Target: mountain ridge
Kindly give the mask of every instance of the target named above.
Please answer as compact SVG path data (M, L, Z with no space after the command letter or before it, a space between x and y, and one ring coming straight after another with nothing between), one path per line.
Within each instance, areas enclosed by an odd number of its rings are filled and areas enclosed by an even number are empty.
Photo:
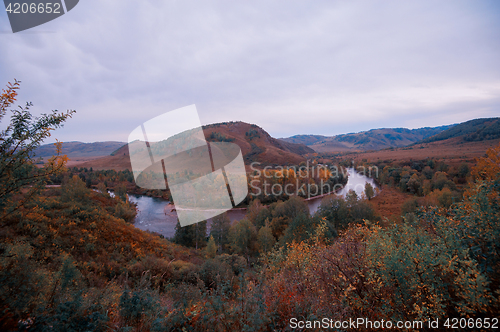
M414 144L429 143L460 137L464 141L470 142L475 141L491 140L500 138L500 118L480 118L467 121L457 124L452 127L437 134L421 140Z
M71 141L69 142L62 142L62 154L64 154L71 158L82 157L101 157L106 156L117 150L127 143L123 142L115 141L110 141L86 143L77 141ZM54 143L41 145L35 152L35 156L44 158L52 156L56 154L56 148Z
M456 125L446 125L435 127L424 127L415 129L401 128L383 128L373 129L356 133L349 133L332 136L314 135L297 135L287 138L280 138L284 141L294 143L301 143L306 145L318 152L329 152L336 151L340 152L353 151L381 150L387 148L394 148L407 146L451 128Z
M309 153L314 153L314 150L302 144L298 144L282 141L272 137L263 129L257 125L239 122L226 122L207 125L203 127L206 140L210 142L231 142L237 144L241 149L244 161L247 166L255 162L261 163L258 165L296 165L307 159L303 156ZM125 144L116 150L110 155L81 163L74 166L98 169L106 169L111 168L117 170L131 169L129 156L128 145Z

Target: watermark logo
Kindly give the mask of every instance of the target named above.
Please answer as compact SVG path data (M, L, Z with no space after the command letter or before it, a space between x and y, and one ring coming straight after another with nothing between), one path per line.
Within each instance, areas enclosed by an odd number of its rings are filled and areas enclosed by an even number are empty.
M373 179L378 179L378 167L374 166L358 166L356 169L333 165L311 164L309 159L301 166L268 166L262 167L261 162L254 162L250 164L251 174L249 178L250 195L260 199L264 199L269 196L280 198L286 198L294 195L309 199L334 194L345 197L352 189L358 196L368 195L370 199L377 193L370 191L366 195L367 183L370 185L373 191L377 187Z
M79 0L51 0L47 1L33 0L28 1L18 0L4 0L5 6L13 33L25 30L46 23L59 17L70 11L72 9L78 4Z
M128 139L128 144L132 168L136 184L140 187L147 189L165 189L169 187L181 226L185 226L202 221L220 214L234 207L246 198L248 191L246 172L241 150L238 145L226 142L206 142L195 104L162 114L144 123L132 131Z

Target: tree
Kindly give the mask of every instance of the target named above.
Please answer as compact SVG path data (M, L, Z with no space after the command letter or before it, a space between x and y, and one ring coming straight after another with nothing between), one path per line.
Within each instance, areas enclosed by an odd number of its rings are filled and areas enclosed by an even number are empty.
M115 186L115 196L121 198L119 199L125 202L128 201L127 194L127 188L125 183L121 183Z
M68 202L86 203L90 203L90 190L86 187L85 183L81 180L79 176L75 175L72 178L65 181L61 187L61 197L63 201Z
M374 189L372 185L368 182L366 182L365 187L365 194L368 200L372 200L370 199L374 197Z
M257 239L258 239L259 250L264 253L270 251L273 247L276 242L276 240L273 235L271 230L268 226L264 226L259 230Z
M195 247L196 249L204 247L206 244L206 229L207 221L202 221L197 223L190 225L182 227L178 221L175 230L176 230L173 241L178 244L190 247Z
M407 190L413 194L419 194L421 186L420 181L417 175L418 174L413 174L410 178L407 183Z
M350 207L354 206L358 203L359 199L359 198L355 190L351 189L350 189L346 195L345 198L345 200L349 208Z
M308 215L302 214L293 219L293 220L289 225L280 241L283 245L292 243L294 241L299 243L308 239L312 235L316 225L315 221Z
M231 246L235 252L239 254L244 254L247 258L247 262L250 255L254 249L256 240L257 234L255 227L248 219L243 219L231 227L230 234Z
M466 178L469 174L470 172L469 165L467 163L463 163L459 166L458 171L458 176L462 178Z
M60 172L64 169L67 159L66 155L61 155L61 143L56 143L57 155L49 159L42 169L35 166L35 151L46 138L50 137L50 131L61 126L75 111L70 110L65 113L54 111L50 114L43 114L35 119L29 111L33 103L27 103L25 107L18 106L18 110L8 110L15 101L20 82L16 80L13 84L9 82L6 90L4 89L0 97L0 123L9 111L11 111L10 122L5 129L0 132L0 216L4 216L16 210L23 205L39 191L44 185L49 176ZM28 187L28 190L21 190Z
M103 182L99 182L98 186L97 184L97 190L103 195L101 196L107 197L109 198L110 196L108 192L106 187Z
M212 218L212 222L210 230L210 235L213 237L218 248L219 253L223 252L225 246L229 245L229 231L231 222L226 213L222 214Z
M342 230L347 228L348 224L352 221L349 216L350 215L349 208L346 202L343 198L335 196L327 196L323 198L316 214L321 218L324 218L332 224L336 231Z
M207 246L205 249L207 253L208 257L213 258L216 256L217 251L217 247L214 239L213 236L210 236Z

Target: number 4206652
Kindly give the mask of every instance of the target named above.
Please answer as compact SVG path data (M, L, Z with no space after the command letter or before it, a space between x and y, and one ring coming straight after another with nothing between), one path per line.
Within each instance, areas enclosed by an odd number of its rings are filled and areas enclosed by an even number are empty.
M61 14L61 4L59 3L9 3L5 10L10 14L13 13L13 14L30 13L34 14L35 13L41 13L39 14L45 13L50 14L52 13L57 14Z
M448 318L443 325L447 328L451 328L455 329L458 328L462 329L467 328L484 328L488 329L490 328L495 329L499 328L498 324L499 320L498 318L476 318L478 319L470 318L469 319L463 318Z

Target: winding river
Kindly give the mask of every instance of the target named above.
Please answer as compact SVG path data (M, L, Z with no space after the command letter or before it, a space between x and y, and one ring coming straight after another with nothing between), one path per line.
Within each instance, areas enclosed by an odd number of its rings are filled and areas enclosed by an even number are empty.
M139 229L155 232L169 238L173 237L175 233L175 228L177 221L177 216L175 211L171 211L172 207L168 201L162 199L139 195L130 195L129 196L130 201L137 204L138 212L134 224ZM360 196L363 194L366 182L370 183L375 189L376 187L374 180L360 173L358 173L352 168L346 169L349 176L346 186L336 194L331 194L344 197L352 189ZM245 216L247 210L239 210L235 209L227 212L231 221L242 220ZM317 211L323 197L318 197L307 200L310 213L313 214Z

